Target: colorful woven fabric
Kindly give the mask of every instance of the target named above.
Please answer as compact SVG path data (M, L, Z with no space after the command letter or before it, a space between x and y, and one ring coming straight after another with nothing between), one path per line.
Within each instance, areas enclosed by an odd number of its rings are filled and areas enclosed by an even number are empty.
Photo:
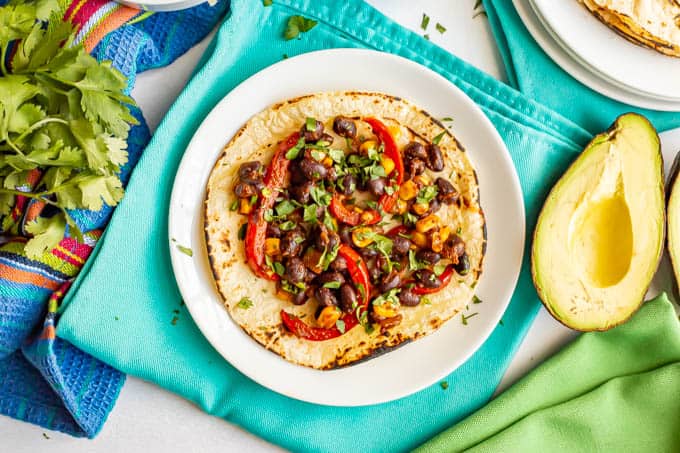
M34 219L43 212L44 204L19 196L12 214L1 220L0 229L0 413L45 427L78 436L95 437L113 406L124 381L124 375L55 336L55 325L58 319L59 304L74 278L86 262L113 210L106 206L100 211L75 211L71 214L85 234L82 243L67 237L54 249L37 260L27 259L23 252L23 227L27 220ZM60 1L67 19L78 27L77 41L100 60L109 60L129 79L128 92L132 89L136 73L152 68L167 65L201 39L212 29L229 5L225 0L212 7L204 5L180 12L151 14L104 0ZM121 178L125 184L151 135L139 110L133 112L141 124L132 128L128 140L129 161L122 170ZM41 174L36 170L28 182L32 186L39 185Z

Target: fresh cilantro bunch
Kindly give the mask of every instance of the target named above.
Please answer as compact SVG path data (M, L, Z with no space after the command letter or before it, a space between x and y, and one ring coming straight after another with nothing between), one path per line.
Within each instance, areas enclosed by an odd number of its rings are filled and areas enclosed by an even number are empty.
M125 77L107 62L100 63L86 52L80 44L74 44L75 30L71 24L64 21L58 0L39 0L35 1L12 1L0 9L0 215L7 222L17 194L40 200L58 209L57 214L27 224L26 229L32 236L24 248L28 257L35 258L54 247L64 236L67 226L70 234L80 240L82 235L68 211L72 209L100 210L104 203L114 207L121 199L124 192L119 175L120 169L127 161L126 140L130 125L138 123L127 108L135 102L123 93L127 84ZM36 169L42 172L41 181L31 192L26 177ZM15 47L10 65L4 63L11 44ZM0 231L6 231L9 225L5 222Z

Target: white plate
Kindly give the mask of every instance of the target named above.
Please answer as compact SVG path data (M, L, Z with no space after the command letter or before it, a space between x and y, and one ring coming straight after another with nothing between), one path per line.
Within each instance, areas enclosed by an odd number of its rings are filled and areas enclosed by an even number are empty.
M545 27L572 57L579 61L615 85L623 86L629 90L660 99L680 102L680 59L663 55L653 50L631 43L597 19L577 0L556 1L552 0L530 0L532 6Z
M522 262L525 228L523 200L518 178L507 150L496 130L478 107L456 87L439 75L411 61L390 54L358 49L336 49L310 53L284 60L261 71L240 84L215 107L197 131L183 157L174 184L169 211L169 235L172 264L179 287L190 313L206 338L225 359L250 378L275 391L297 399L325 405L354 406L381 403L409 395L438 381L463 363L478 349L496 326L507 306L514 289ZM223 147L250 117L276 102L306 94L333 90L355 90L380 91L408 99L437 117L454 117L453 132L465 147L478 172L482 203L487 219L488 245L483 274L476 293L485 302L474 307L479 314L464 327L458 315L435 333L382 356L350 367L329 371L319 371L289 363L261 346L244 333L230 318L215 287L209 267L204 239L202 215L205 186L214 163ZM187 245L194 251L193 258L181 253L175 244ZM313 77L299 77L310 68L314 68Z
M144 0L140 1L128 0L116 0L120 3L136 8L146 10L162 12L182 10L196 6L207 1L213 3L218 0L205 0Z
M617 86L570 56L566 51L545 28L531 6L529 0L513 0L514 6L527 29L542 49L563 69L577 80L595 91L615 100L638 107L663 111L680 111L680 101L669 101L651 97L639 92L634 92L625 87ZM567 1L577 1L575 0L563 0Z

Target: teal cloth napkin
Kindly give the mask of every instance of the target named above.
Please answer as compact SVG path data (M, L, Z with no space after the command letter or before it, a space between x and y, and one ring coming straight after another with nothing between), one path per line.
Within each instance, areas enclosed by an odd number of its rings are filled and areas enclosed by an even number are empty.
M447 378L448 389L436 384L414 395L387 404L358 408L333 408L304 403L274 393L249 380L223 360L203 338L182 303L170 266L167 230L167 208L177 166L188 143L201 121L219 100L245 78L289 55L336 47L365 47L402 55L435 70L464 90L487 114L507 144L519 174L524 195L530 233L547 190L589 139L589 132L394 23L360 0L275 0L272 7L263 7L260 1L233 0L230 15L218 33L205 62L163 120L131 178L124 201L118 207L97 249L69 295L56 333L86 351L125 372L156 383L191 400L206 411L237 424L270 441L296 451L402 451L416 446L484 404L491 396L539 307L526 262L515 293L500 325L473 357ZM320 23L299 39L284 41L281 37L289 16L299 13ZM474 318L466 328L474 329Z
M659 131L680 127L680 112L658 112L632 107L604 96L583 85L558 66L540 47L532 37L522 22L511 0L484 0L484 5L505 66L509 83L523 93L576 122L595 134L607 128L611 123L613 118L624 112L636 111L648 117Z

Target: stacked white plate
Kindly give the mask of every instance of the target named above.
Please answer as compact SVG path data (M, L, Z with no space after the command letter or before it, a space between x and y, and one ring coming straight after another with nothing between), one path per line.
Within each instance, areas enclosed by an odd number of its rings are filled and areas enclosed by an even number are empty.
M137 1L133 0L115 0L120 3L145 10L164 12L180 10L189 8L198 5L207 1L212 4L216 3L217 0L141 0Z
M667 111L680 111L680 59L663 55L653 50L636 45L628 41L594 17L578 0L513 0L516 10L532 36L548 55L567 72L586 86L610 98L639 107Z

